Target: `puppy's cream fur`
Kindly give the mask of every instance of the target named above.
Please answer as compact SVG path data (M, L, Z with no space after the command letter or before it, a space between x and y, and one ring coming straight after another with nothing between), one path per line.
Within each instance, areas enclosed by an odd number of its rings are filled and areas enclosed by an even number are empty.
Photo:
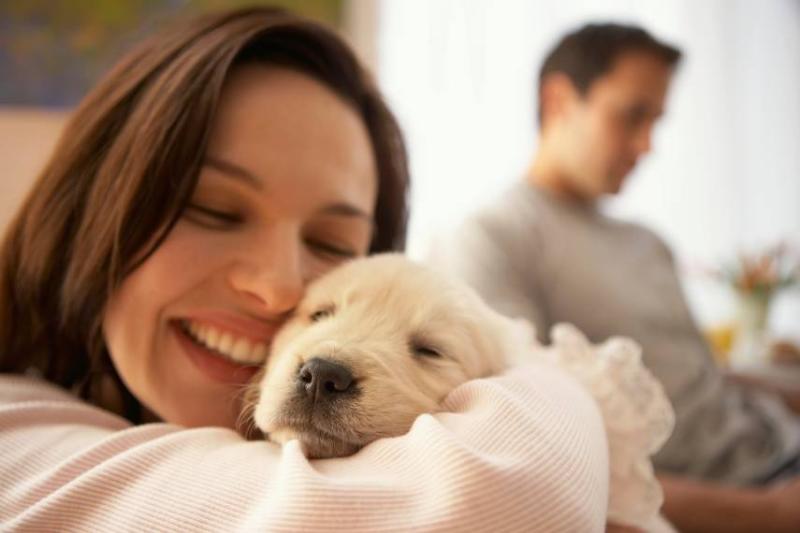
M352 261L313 282L296 312L274 339L271 354L253 391L253 422L273 441L280 443L299 438L308 457L327 457L347 455L378 438L404 434L419 414L435 411L446 395L464 381L497 373L510 364L509 355L520 352L520 346L535 344L533 330L525 323L511 320L491 310L470 288L396 254L385 254ZM354 378L353 392L322 406L302 399L297 384L299 370L305 362L315 357L338 363L350 369Z
M552 329L553 344L547 347L537 344L532 326L522 320L512 320L493 311L468 286L392 253L352 261L312 283L293 318L282 328L274 340L271 355L251 390L254 422L269 439L279 443L298 438L310 459L349 455L375 439L405 434L419 414L436 411L447 394L465 381L494 374L523 359L549 361L573 376L595 400L605 423L610 458L609 519L648 531L671 531L669 525L657 514L663 498L649 458L669 436L675 416L659 382L642 365L640 348L630 339L614 338L595 346L575 327L563 324ZM303 365L315 357L347 367L354 378L351 387L340 391L333 376L334 392L327 394L301 380Z

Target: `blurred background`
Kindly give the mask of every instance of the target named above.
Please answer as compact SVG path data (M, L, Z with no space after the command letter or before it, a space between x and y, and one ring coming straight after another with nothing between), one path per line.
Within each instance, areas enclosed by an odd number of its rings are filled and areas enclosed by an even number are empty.
M606 0L549 2L542 0L297 0L278 3L339 28L376 75L407 136L414 182L408 253L421 259L438 235L518 179L525 170L536 142L536 74L543 56L561 34L589 21L618 21L638 24L682 49L686 56L674 81L665 116L656 130L653 153L634 171L622 195L605 206L611 213L650 225L673 247L682 269L684 285L695 316L724 351L737 310L737 290L720 272L741 253L762 254L783 242L783 269L800 250L800 0ZM198 0L3 0L0 4L0 155L3 171L0 181L0 228L5 225L49 153L69 112L91 85L133 42L176 17L254 2ZM768 326L771 336L800 340L800 291L797 286L774 292L769 303Z

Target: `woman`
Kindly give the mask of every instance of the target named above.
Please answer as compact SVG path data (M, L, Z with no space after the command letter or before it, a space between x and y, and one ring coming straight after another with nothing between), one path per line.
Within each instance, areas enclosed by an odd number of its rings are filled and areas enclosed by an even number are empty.
M407 171L403 143L395 121L347 47L335 35L317 25L274 9L254 8L211 16L168 30L132 52L90 93L74 114L51 159L7 233L0 256L0 371L0 438L0 521L4 529L147 529L182 530L473 529L570 531L603 529L608 470L602 423L591 400L577 385L549 366L525 366L498 378L467 383L445 400L446 413L420 419L406 436L378 441L350 458L309 463L292 443L282 448L243 439L236 431L243 386L266 355L271 337L301 297L305 283L351 257L403 248L406 218ZM220 337L202 344L189 333L192 323L216 328Z

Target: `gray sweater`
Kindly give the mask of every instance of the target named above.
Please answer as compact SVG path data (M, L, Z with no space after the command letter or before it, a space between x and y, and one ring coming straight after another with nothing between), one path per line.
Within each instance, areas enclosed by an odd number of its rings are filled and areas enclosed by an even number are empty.
M658 469L705 478L744 484L763 482L800 451L800 421L785 409L778 399L735 387L723 381L685 302L670 250L657 235L643 227L609 218L592 208L567 204L524 183L518 183L490 206L464 222L454 234L438 243L431 261L460 276L499 311L513 317L524 317L535 324L541 340L547 342L549 329L558 322L572 322L596 343L614 335L630 336L642 345L644 363L661 381L675 409L677 424L670 439L654 459Z

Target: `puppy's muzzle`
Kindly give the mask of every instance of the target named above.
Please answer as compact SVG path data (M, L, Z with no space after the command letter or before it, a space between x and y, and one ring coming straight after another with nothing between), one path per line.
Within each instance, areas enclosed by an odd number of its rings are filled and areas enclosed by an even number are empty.
M298 372L296 380L296 389L298 394L305 397L314 404L329 403L348 395L352 391L355 381L350 369L339 363L326 359L315 357L305 363Z

